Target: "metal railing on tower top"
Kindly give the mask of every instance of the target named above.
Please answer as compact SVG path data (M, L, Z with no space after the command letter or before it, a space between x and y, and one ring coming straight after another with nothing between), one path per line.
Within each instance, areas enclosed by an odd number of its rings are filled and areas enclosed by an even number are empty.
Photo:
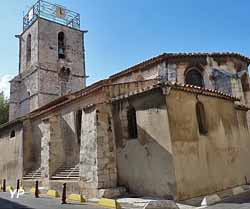
M39 17L41 17L63 25L77 29L80 29L80 14L67 9L61 5L53 4L43 0L38 0L29 10L25 16L23 18L23 30L25 30Z

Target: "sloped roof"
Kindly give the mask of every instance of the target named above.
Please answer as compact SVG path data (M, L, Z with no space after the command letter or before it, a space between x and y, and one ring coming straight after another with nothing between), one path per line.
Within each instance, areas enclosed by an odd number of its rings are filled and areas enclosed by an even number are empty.
M111 99L113 101L115 101L127 98L131 96L135 95L152 90L152 89L161 88L167 86L173 88L171 89L179 90L202 95L215 97L227 100L234 101L240 101L240 99L238 98L225 93L217 90L206 88L204 88L192 85L179 83L173 82L167 82L161 83L163 82L158 82L158 84L155 84L142 89L139 91L134 91L128 94L118 96Z
M168 59L173 58L182 58L201 57L228 57L237 58L245 62L249 65L250 63L250 58L242 55L238 53L232 52L220 52L222 53L217 52L213 52L211 53L164 53L162 54L142 62L138 64L128 68L122 71L112 75L108 78L113 79L118 78L132 72L138 71L150 66L158 64Z

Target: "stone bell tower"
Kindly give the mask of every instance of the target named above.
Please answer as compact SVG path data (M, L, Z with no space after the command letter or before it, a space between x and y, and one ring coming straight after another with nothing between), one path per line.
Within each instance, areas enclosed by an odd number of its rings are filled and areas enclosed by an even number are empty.
M17 36L19 39L19 74L11 81L10 104L10 121L28 113L50 102L63 95L77 91L85 87L86 80L85 67L84 42L84 35L86 31L80 30L80 15L61 6L49 3L42 0L39 0L28 12L23 19L23 32Z

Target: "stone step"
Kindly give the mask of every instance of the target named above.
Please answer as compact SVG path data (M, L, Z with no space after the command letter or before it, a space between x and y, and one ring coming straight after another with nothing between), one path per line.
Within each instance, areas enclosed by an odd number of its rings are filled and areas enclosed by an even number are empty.
M42 176L40 175L35 175L31 176L27 175L29 176L24 176L24 178L40 178Z
M57 174L53 176L62 177L69 177L67 176L74 177L79 177L79 175L74 174L76 175L67 175L61 174Z
M70 171L74 170L79 171L79 168L60 168L56 170L59 171Z
M34 171L27 174L34 174L41 173L41 171L37 171L37 172Z
M79 173L79 171L58 171L60 172L55 172L58 173L66 174L73 173Z
M52 176L51 180L52 179L77 179L80 177L73 177L59 176Z
M57 169L56 173L72 173L70 172L74 173L72 172L78 172L79 174L79 170L64 170L58 171Z
M28 175L41 175L41 173L27 173L29 174L25 174Z
M39 179L41 178L39 177L23 177L24 180Z

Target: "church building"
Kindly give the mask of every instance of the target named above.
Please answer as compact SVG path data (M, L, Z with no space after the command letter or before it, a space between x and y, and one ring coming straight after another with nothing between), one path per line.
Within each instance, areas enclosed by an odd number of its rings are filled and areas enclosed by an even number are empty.
M9 122L0 127L0 179L6 179L8 185L14 186L19 178L24 188L34 187L35 181L39 180L39 185L44 188L60 190L63 183L67 183L68 192L78 193L88 197L117 197L127 192L139 196L149 196L182 200L205 195L246 184L250 181L250 168L248 164L250 157L250 116L248 112L250 103L250 83L248 69L250 58L234 52L208 53L163 53L86 87L85 53L84 38L87 31L80 28L80 15L62 6L39 0L27 13L23 19L23 30L19 37L19 73L11 82Z

